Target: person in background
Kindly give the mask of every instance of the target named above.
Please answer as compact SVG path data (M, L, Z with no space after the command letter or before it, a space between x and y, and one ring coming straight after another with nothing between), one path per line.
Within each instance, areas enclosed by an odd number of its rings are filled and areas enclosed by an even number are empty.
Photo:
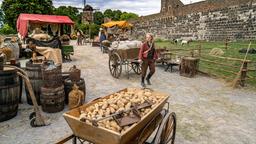
M83 45L81 43L82 39L82 35L80 30L77 30L77 45Z
M139 53L139 62L142 63L142 70L141 81L141 85L142 87L146 87L145 82L144 83L145 77L148 85L151 85L150 79L153 75L155 72L155 62L157 58L158 60L158 56L156 51L155 46L153 39L153 35L149 33L147 34L146 35L146 41L141 45ZM148 67L150 71L151 72L149 72L146 78L146 75Z
M104 31L102 31L100 35L100 47L102 52L104 53L104 48L102 42L107 39L106 35Z

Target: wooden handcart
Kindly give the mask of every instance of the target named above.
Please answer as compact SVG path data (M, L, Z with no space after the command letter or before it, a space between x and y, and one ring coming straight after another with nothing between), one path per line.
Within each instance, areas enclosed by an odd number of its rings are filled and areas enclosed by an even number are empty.
M71 140L75 144L78 142L82 143L87 142L98 144L103 144L107 143L116 144L150 144L148 143L155 144L174 144L176 128L176 117L175 113L170 113L169 110L168 96L166 94L166 98L164 99L153 108L150 113L146 114L137 124L131 126L128 130L121 134L107 129L103 129L93 125L90 125L79 120L80 111L92 105L93 105L99 101L99 99L97 99L76 109L74 109L64 114L64 117L73 131L73 134L57 142L56 144L62 144ZM107 99L110 96L102 97ZM154 92L154 94L159 94L159 92ZM128 90L125 89L118 92ZM150 140L152 142L146 142Z
M114 78L118 78L121 76L123 65L124 67L126 72L129 79L129 73L133 70L136 74L140 75L141 73L141 66L139 62L138 63L139 48L130 48L128 49L113 49L109 51L109 69L111 74Z

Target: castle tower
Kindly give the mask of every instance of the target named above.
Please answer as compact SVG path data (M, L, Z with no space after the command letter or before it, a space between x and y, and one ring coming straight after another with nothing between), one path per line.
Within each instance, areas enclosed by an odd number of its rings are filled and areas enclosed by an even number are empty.
M174 15L175 14L175 10L180 7L185 5L179 0L161 0L161 13L167 13L171 15Z
M160 13L163 13L167 12L167 0L161 0L161 9Z

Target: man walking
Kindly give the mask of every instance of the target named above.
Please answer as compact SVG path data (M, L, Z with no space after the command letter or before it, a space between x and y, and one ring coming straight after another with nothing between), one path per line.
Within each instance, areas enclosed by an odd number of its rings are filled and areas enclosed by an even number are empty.
M153 75L155 72L155 60L158 59L157 53L156 52L155 45L153 39L153 35L149 33L147 34L146 35L146 40L142 45L140 49L139 56L139 62L142 63L142 70L141 85L142 87L146 87L145 82L144 83L145 77L148 85L151 85L150 79ZM149 72L146 78L146 75L148 67L150 71L151 72Z

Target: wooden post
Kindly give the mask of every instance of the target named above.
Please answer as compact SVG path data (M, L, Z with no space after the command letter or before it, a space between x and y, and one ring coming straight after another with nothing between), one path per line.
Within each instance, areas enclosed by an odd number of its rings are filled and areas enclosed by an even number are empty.
M199 67L199 60L201 59L189 57L185 57L183 58L182 58L180 66L180 75L183 76L192 78L193 77L197 74L197 71Z
M225 48L227 51L228 47L228 39L226 37L225 44Z
M202 45L200 40L199 51L199 57L201 57Z
M247 70L248 64L247 62L244 62L243 67L241 74L240 81L240 85L243 87L245 87L245 83L247 75L247 72L248 68Z

